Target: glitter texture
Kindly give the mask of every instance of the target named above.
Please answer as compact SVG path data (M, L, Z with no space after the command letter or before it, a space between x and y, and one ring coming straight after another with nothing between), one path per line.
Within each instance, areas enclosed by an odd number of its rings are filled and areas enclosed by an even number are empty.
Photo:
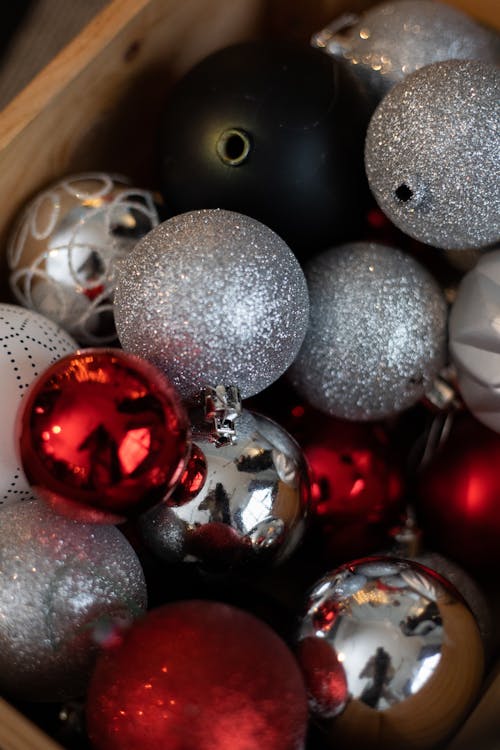
M476 418L495 431L500 433L500 250L485 254L473 269L462 280L450 316L450 352L457 371L460 392L467 406Z
M446 249L482 247L495 243L500 238L500 193L497 187L500 168L499 130L500 114L500 70L483 62L455 60L431 64L412 74L391 90L376 109L368 129L365 152L366 169L370 187L380 207L397 227L409 235L427 244Z
M122 348L148 359L164 371L186 400L195 399L202 387L221 384L238 386L243 398L256 394L269 385L284 372L296 356L305 334L308 318L308 294L304 275L295 257L281 238L263 224L249 217L229 211L215 209L195 211L173 217L150 232L118 266L115 300L115 321Z
M435 62L453 59L478 59L492 63L500 61L500 48L498 36L492 31L483 27L460 10L432 0L399 0L376 5L358 16L348 16L346 24L341 24L342 17L314 36L313 45L322 48L331 55L350 64L353 71L367 87L375 106L391 88L409 74L424 66Z
M146 606L146 587L142 569L133 549L120 531L113 526L98 526L71 521L56 515L39 500L29 500L0 510L0 692L30 700L58 700L80 695L84 690L100 641L116 632L117 622L123 624L143 612Z
M329 250L312 260L306 268L311 307L310 326L300 353L289 372L292 382L300 394L315 407L334 416L355 420L365 420L389 417L413 405L424 393L443 364L445 351L446 304L436 282L417 261L395 249L368 243L351 243Z

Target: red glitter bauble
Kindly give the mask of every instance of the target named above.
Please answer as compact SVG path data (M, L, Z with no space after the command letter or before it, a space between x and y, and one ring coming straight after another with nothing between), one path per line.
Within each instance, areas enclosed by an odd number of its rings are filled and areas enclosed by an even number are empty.
M479 572L495 571L500 559L500 435L490 430L465 413L456 417L448 439L422 472L418 485L417 512L424 534L426 546L443 553L469 569Z
M93 747L99 750L233 750L299 750L303 748L307 722L307 704L304 684L297 663L285 644L266 624L248 613L222 603L194 600L170 604L151 611L127 631L122 644L101 654L89 688L86 711L89 736Z
M21 404L18 420L20 456L25 474L34 491L61 513L82 521L118 522L130 515L139 513L163 499L173 487L184 469L188 448L188 419L173 388L155 367L139 358L116 349L87 349L64 357L51 366L34 382Z

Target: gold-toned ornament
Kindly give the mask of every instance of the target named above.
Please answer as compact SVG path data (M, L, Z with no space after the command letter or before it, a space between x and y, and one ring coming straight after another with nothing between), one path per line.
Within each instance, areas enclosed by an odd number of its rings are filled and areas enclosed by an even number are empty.
M356 747L365 750L429 750L447 739L465 717L477 696L482 678L484 654L478 627L474 617L456 589L433 571L415 562L389 557L373 557L348 563L320 580L311 592L300 628L298 651L306 682L311 710L319 718L334 747L339 749Z

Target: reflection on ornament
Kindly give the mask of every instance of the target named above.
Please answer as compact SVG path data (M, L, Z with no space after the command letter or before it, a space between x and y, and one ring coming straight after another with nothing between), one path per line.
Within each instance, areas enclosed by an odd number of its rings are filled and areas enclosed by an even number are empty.
M84 349L61 359L45 371L33 384L19 411L19 440L22 465L33 490L60 512L71 517L88 521L116 522L131 514L137 514L159 502L170 492L184 469L186 459L188 433L187 418L173 388L163 375L150 364L119 349Z
M403 485L401 470L391 452L389 437L383 426L366 423L345 422L311 410L302 421L300 443L310 467L312 484L311 513L318 537L321 541L325 559L336 564L380 549L388 537L389 530L399 518Z
M478 419L496 432L500 432L500 396L498 391L500 358L500 250L485 254L473 269L462 279L450 314L449 335L450 352L457 371L460 392L468 408Z
M378 204L394 224L405 233L422 242L443 249L472 249L492 245L500 239L500 191L494 189L498 176L498 123L500 119L500 69L493 65L473 60L450 60L429 65L411 74L389 92L375 110L368 129L365 147L365 164L370 187Z
M368 9L360 15L348 14L341 16L313 37L312 44L347 64L366 86L375 106L392 87L410 73L430 63L452 59L478 59L497 64L500 58L499 44L494 31L485 28L459 10L434 0L399 0L377 4Z
M290 379L299 394L317 409L336 417L355 420L374 420L392 416L414 405L423 395L444 363L446 337L446 306L444 298L435 280L416 260L396 249L373 243L351 243L326 251L310 261L306 268L310 300L310 323L303 345L289 372Z
M92 746L97 750L157 750L162 747L171 750L236 750L299 750L304 747L307 718L307 703L302 679L295 660L283 641L263 622L243 611L221 603L197 600L178 602L157 608L129 629L121 645L102 654L92 679L87 699L87 720Z
M141 533L147 546L161 558L170 562L197 561L208 568L280 563L291 554L302 538L309 495L309 484L307 470L299 447L283 429L269 419L245 410L237 420L235 443L217 446L209 432L200 422L193 426L194 456L185 478L176 489L167 504L161 504L140 518ZM205 465L200 471L201 456Z
M136 242L159 222L157 199L150 191L133 188L125 178L103 173L86 173L68 176L37 195L24 209L8 242L7 253L12 291L20 303L45 315L58 323L75 337L79 343L99 345L116 341L112 309L116 263L129 252Z
M431 748L446 738L464 717L475 699L481 683L483 664L483 652L479 632L473 616L452 585L430 570L413 562L387 557L372 557L346 564L326 576L315 585L309 597L299 633L299 657L305 676L311 710L325 720L325 727L339 748L358 747L385 750L406 746L418 749Z
M479 571L490 576L500 562L500 505L498 501L500 494L500 478L498 467L500 460L500 435L483 426L467 413L455 416L449 436L431 460L426 465L418 478L416 512L428 545L434 550L441 552L462 565L469 571Z
M0 306L0 380L2 387L2 395L0 403L0 418L3 428L2 446L0 452L0 506L32 496L31 489L21 468L14 437L17 411L30 384L50 365L63 356L77 349L76 341L55 323L39 314L16 305L2 304Z
M105 644L104 634L117 636L132 619L143 614L146 606L146 585L140 564L132 548L120 531L113 526L99 527L67 520L55 514L38 500L31 499L2 509L0 524L0 571L2 583L0 591L0 689L3 693L27 700L50 701L79 696L83 693L98 650Z
M307 326L309 307L306 281L296 258L280 237L261 223L247 216L224 210L199 210L173 217L150 232L118 266L115 300L115 317L118 334L123 348L151 361L164 371L186 400L198 401L200 390L226 383L238 386L242 399L256 394L277 379L292 362L303 340Z

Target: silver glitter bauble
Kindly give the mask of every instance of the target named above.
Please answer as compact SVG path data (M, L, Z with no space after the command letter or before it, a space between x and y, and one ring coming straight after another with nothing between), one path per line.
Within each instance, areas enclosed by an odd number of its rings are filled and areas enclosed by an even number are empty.
M311 711L328 721L324 725L335 741L335 747L391 750L432 748L447 738L467 714L477 696L481 683L484 659L480 635L474 617L454 587L432 571L414 562L387 557L374 557L349 563L327 575L317 583L310 594L300 628L298 650L308 689Z
M294 387L315 408L337 417L354 420L368 420L389 417L413 405L420 399L444 363L446 339L446 304L438 285L427 271L414 259L398 250L373 243L352 243L328 250L311 261L306 268L310 299L310 325L300 352L289 372Z
M415 70L432 63L452 59L478 59L488 62L496 63L500 61L500 45L498 35L492 30L485 28L461 11L448 5L432 0L399 0L377 4L368 9L360 15L348 14L341 16L313 37L312 45L323 49L332 56L350 64L370 94L375 106L393 86Z
M121 532L113 526L99 526L67 520L55 514L42 502L34 499L0 510L0 692L26 700L46 701L64 699L82 694L99 648L117 636L117 631L143 612L146 605L146 586L141 566L132 548Z
M125 178L103 173L86 173L68 176L37 195L24 209L8 242L7 249L11 289L20 304L37 311L56 321L84 345L99 345L116 341L112 310L114 283L114 269L116 261L130 250L139 239L160 222L153 192L132 188Z
M309 494L309 477L300 448L284 429L266 417L244 410L236 422L237 442L217 448L203 424L193 425L193 437L197 470L189 472L182 491L176 490L170 502L183 502L177 507L158 506L141 517L141 532L147 546L167 562L198 561L210 568L263 564L279 564L292 553L302 537Z
M194 211L173 217L150 232L118 266L115 300L115 317L118 334L123 348L149 360L162 369L187 400L195 399L202 387L228 383L239 387L242 398L254 395L268 386L282 374L294 359L305 334L308 318L307 288L303 272L289 248L273 231L254 219L234 212L218 209Z
M399 229L420 241L436 247L447 249L477 248L492 245L500 239L500 192L497 187L500 168L500 68L479 61L452 60L426 66L410 75L390 91L375 110L368 128L365 149L365 164L370 187L381 209Z
M5 504L31 497L32 491L22 470L16 449L15 430L18 409L22 398L33 381L54 362L77 349L77 343L61 328L54 322L35 312L16 305L0 304L0 381L2 386L0 402L0 421L3 426L3 436L0 454L0 507Z
M476 418L495 431L500 432L500 250L485 254L472 270L462 279L451 311L449 325L449 343L452 360L456 368L460 392L467 406Z

